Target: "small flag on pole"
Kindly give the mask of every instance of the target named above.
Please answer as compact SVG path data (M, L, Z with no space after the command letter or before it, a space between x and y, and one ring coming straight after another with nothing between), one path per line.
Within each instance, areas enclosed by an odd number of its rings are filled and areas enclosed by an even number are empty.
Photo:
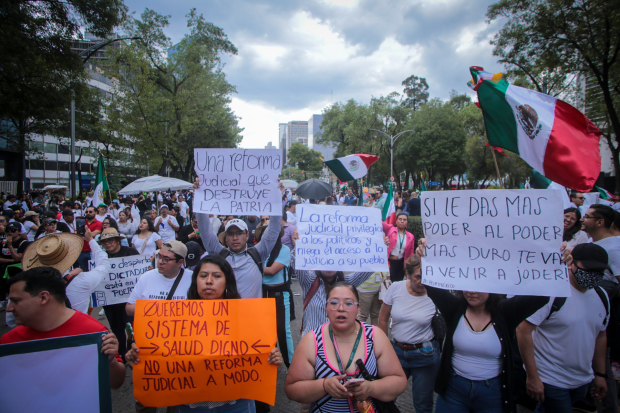
M105 164L103 156L99 154L98 164L96 178L96 185L93 197L93 205L96 207L102 203L104 203L104 192L109 190L107 179L107 174L105 168Z
M389 192L383 207L382 215L382 219L389 225L394 225L396 222L396 210L394 201L393 196L393 184L394 183L390 182L390 187Z
M339 180L347 182L361 178L366 175L370 166L379 159L377 156L361 154L355 154L357 155L352 155L327 161L325 163L333 173L337 176Z

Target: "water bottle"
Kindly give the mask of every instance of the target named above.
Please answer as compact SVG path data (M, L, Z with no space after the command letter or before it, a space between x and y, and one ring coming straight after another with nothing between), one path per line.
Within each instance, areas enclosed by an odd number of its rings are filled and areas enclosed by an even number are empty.
M422 346L422 350L426 352L429 352L433 350L433 347L431 342L424 342Z

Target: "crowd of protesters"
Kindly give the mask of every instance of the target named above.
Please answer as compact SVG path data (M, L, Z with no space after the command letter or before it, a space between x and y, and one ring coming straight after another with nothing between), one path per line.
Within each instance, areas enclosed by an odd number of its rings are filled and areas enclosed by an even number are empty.
M570 194L571 206L564 211L563 257L570 273L571 296L567 298L517 296L437 289L422 284L421 264L425 251L425 239L417 240L408 229L408 216L420 216L419 194L405 191L393 194L397 218L395 225L383 224L389 273L355 272L351 267L336 271L303 271L294 269L298 203L384 208L387 195L380 189L360 197L349 189L320 200L304 200L282 185L282 214L267 216L216 216L192 212L192 191L140 194L94 205L92 194L74 202L56 194L4 195L0 220L0 296L11 331L0 338L0 344L104 331L103 351L109 358L111 388L120 388L125 378L125 365L139 364L139 347L126 345L125 324L132 323L137 299L200 300L275 298L278 347L270 350L269 363L287 367L285 390L289 398L300 403L302 412L361 412L369 406L384 412L405 391L410 377L415 412L514 412L520 403L538 412L569 412L573 406L596 412L595 399L604 413L619 411L612 363L620 358L619 300L620 294L620 212L605 204L584 205L584 195L576 192ZM106 305L103 309L111 330L90 317L90 294L111 268L108 259L145 254L153 260L152 268L141 276L126 304ZM203 402L168 407L168 411L244 412L269 411L267 404L240 399L221 402ZM295 279L300 284L302 305L302 341L294 342L290 322L296 318L291 282ZM156 408L146 407L136 401L136 412L155 412Z

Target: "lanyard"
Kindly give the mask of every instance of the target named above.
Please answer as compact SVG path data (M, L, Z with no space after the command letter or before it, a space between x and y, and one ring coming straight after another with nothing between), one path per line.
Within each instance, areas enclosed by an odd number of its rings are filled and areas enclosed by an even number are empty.
M343 369L342 363L338 347L336 342L334 338L332 329L330 324L329 331L330 337L336 351L336 356L338 364L341 374L346 374L346 371L352 363L355 356L356 351L358 347L361 336L362 330L361 325L358 332L350 357L346 366L347 367Z
M399 248L399 250L402 250L404 241L405 241L406 237L406 232L401 239L400 234L400 232L398 232Z

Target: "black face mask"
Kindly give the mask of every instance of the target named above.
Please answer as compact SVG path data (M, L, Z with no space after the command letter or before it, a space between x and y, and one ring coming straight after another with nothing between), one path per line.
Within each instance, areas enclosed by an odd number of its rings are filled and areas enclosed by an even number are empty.
M579 286L585 289L590 289L594 288L598 286L604 275L604 271L598 270L590 270L584 269L577 267L577 271L573 272L576 281Z

